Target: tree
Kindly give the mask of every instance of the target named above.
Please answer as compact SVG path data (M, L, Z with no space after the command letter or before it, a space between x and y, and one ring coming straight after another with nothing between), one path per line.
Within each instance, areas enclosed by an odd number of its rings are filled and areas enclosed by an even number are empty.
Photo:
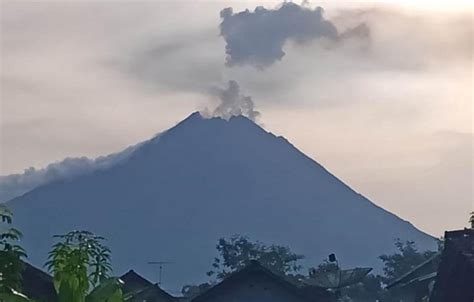
M264 266L278 273L285 274L297 273L302 267L297 262L305 257L294 253L288 247L276 245L267 246L259 242L252 242L246 237L239 235L234 235L230 239L220 238L216 247L220 257L215 258L213 265L213 269L206 274L210 276L216 275L217 279L223 279L231 273L244 267L252 260L258 260Z
M260 242L252 242L247 237L239 235L234 235L228 239L224 238L219 239L216 248L220 257L216 257L212 265L213 269L206 274L210 277L215 275L217 279L222 280L232 273L247 266L251 260L258 260L261 264L277 273L283 274L296 279L296 276L289 276L289 274L295 274L302 268L297 262L305 257L294 253L288 247L276 245L267 246ZM198 285L187 285L182 288L182 292L185 297L193 297L198 295L210 288L214 284L211 282Z
M49 259L46 264L48 268L53 274L53 280L58 296L59 302L114 302L123 301L120 280L117 278L108 278L111 271L110 259L111 255L110 249L103 244L104 238L97 236L90 232L84 231L72 231L65 235L56 236L60 241L54 245L52 250L49 254ZM94 289L89 293L90 287Z
M437 253L433 251L418 252L415 242L411 241L402 242L399 238L395 242L398 252L391 255L382 255L378 257L384 262L384 267L383 269L384 275L382 279L385 284L388 284L396 279L414 268L418 265L434 256Z
M11 226L13 219L13 214L5 205L1 204L0 207L0 224L1 222L0 231L0 294L13 294L17 291L21 291L21 274L24 268L24 264L21 258L26 258L26 252L18 243L22 235L20 231L12 227Z

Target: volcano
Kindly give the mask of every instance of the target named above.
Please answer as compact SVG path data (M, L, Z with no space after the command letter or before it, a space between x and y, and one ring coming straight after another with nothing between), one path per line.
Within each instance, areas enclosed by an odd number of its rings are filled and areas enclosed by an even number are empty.
M118 275L132 268L152 280L156 280L156 268L148 265L148 261L171 261L163 270L163 287L176 291L182 285L203 282L216 254L215 246L219 238L241 233L264 243L286 245L295 252L307 256L303 264L316 266L331 253L336 253L343 267L360 266L380 267L379 255L394 252L394 239L413 240L421 250L437 248L434 238L415 228L412 224L381 208L353 190L315 161L305 155L283 138L266 131L246 117L237 116L227 120L219 118L206 119L198 113L194 113L174 127L141 144L128 156L109 167L74 177L60 180L38 187L7 202L15 214L16 225L24 232L24 245L33 264L42 265L53 242L52 236L77 229L85 229L106 237L113 254L114 271Z

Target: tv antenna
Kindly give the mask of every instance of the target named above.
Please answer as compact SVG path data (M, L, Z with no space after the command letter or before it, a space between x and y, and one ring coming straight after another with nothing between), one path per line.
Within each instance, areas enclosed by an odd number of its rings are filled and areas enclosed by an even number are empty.
M162 286L162 280L163 270L164 266L170 264L174 264L174 262L168 261L151 261L147 263L150 265L158 266L158 285Z

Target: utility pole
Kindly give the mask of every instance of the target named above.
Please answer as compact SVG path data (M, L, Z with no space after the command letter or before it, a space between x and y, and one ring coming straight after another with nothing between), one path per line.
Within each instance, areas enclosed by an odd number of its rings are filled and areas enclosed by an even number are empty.
M165 261L152 261L148 262L149 265L153 265L158 266L158 285L161 286L162 284L163 266L165 265L172 264L175 262Z

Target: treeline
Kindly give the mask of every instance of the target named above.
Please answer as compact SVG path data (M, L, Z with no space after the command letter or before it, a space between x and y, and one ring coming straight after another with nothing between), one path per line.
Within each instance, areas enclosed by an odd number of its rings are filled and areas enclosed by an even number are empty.
M57 241L52 247L45 265L52 275L59 302L123 302L128 298L123 295L121 288L121 280L112 276L111 251L104 243L104 238L87 231L73 231L67 234L55 237ZM262 265L294 282L300 282L309 276L303 273L303 267L300 263L305 257L292 251L289 247L277 245L267 245L240 235L235 235L229 238L220 238L216 246L217 256L207 274L209 281L199 285L188 285L183 287L182 294L186 297L195 297L234 272L243 268L253 260L259 261ZM356 284L342 288L339 294L342 301L399 301L398 293L394 291L386 291L385 286L419 264L433 256L435 252L430 251L422 252L418 251L414 242L397 240L395 244L397 252L390 255L383 255L379 257L384 266L382 275L370 274ZM0 302L33 302L22 294L21 274L24 269L24 260L27 256L26 251L18 244L22 235L20 231L12 227L13 213L5 206L0 204ZM323 272L334 268L335 263L324 261L314 269Z
M212 268L207 274L211 279L209 282L198 285L188 285L183 287L182 294L188 297L195 297L232 273L248 265L251 260L256 260L269 269L283 276L294 283L303 282L311 276L304 274L303 267L300 263L305 257L292 251L289 247L277 245L266 245L258 241L254 242L247 237L239 235L235 235L229 238L220 238L216 247L218 254L213 263ZM383 275L370 274L357 283L340 289L340 301L352 301L363 302L367 301L398 302L403 293L397 290L386 290L386 286L413 268L434 256L438 252L432 251L419 252L414 241L402 241L398 239L395 241L396 253L388 255L382 255L378 258L383 262ZM332 271L340 268L334 263L327 260L323 260L315 269L315 273Z

